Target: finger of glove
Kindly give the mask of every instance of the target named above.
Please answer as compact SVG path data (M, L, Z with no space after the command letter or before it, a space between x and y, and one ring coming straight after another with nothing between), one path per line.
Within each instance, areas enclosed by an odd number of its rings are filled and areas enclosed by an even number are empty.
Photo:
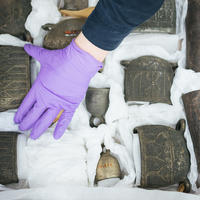
M35 103L35 105L33 107L27 114L23 119L19 126L20 130L24 131L25 130L29 130L35 123L40 117L42 115L46 108L44 107L38 106L38 103Z
M14 122L18 124L18 123L22 123L20 122L22 121L24 117L27 113L32 107L34 104L36 100L35 99L34 91L32 87L31 89L25 97L17 111L14 118Z
M71 112L64 111L61 116L58 122L54 131L54 137L55 139L59 139L64 133L72 119L74 112L75 111L69 111Z
M44 131L49 127L58 114L60 110L61 109L50 108L46 110L43 114L36 122L34 125L32 130L30 136L32 139L36 139L41 136Z

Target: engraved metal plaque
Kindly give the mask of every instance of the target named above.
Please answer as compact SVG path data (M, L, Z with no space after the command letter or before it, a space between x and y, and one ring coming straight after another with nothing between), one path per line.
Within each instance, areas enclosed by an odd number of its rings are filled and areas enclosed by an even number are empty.
M31 0L1 0L0 3L0 34L4 33L8 33L15 36L22 37L25 33L25 29L24 25L27 17L31 11Z
M44 39L43 45L45 48L52 49L60 49L65 47L69 45L73 38L75 38L81 31L82 27L84 24L86 20L86 19L77 18L75 19L67 19L62 21L57 24L47 24L43 26L43 29L47 30L51 30L47 34Z
M30 82L29 61L29 57L26 53L23 48L19 47L7 46L0 46L0 111L3 111L9 109L13 109L18 107L30 88Z
M131 61L122 61L121 64L125 66L125 75L124 86L125 98L126 102L138 101L156 103L164 103L171 104L170 95L170 91L174 75L173 67L177 64L170 63L160 58L151 56L143 56Z
M134 29L133 32L156 32L160 33L159 32L175 34L176 32L176 5L175 0L165 0L163 4L159 10L149 19L145 22Z
M0 184L5 184L14 183L18 182L17 169L17 135L20 133L14 132L0 132Z
M187 148L186 143L184 136L185 128L185 120L181 119L176 126L176 130L170 127L159 125L148 125L135 128L133 132L139 134L141 157L141 187L148 188L156 188L163 187L183 182L187 179L187 175L189 171L190 167L190 157L189 152Z

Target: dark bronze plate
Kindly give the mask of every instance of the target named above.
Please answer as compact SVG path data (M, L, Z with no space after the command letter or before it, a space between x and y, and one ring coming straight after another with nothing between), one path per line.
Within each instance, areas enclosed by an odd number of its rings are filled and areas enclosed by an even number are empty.
M47 24L43 26L43 29L47 30L51 30L47 34L44 39L43 45L45 48L52 49L60 49L65 47L69 45L73 38L75 38L81 31L82 27L84 24L86 20L87 19L82 19L78 18L76 19L67 19L62 21L57 24Z
M7 46L0 46L0 111L3 111L9 109L13 109L18 107L30 88L30 78L29 61L29 57L26 53L23 48L19 47Z
M131 61L122 61L121 63L125 68L125 78L124 82L125 98L126 102L137 101L149 102L154 103L164 103L171 104L170 95L170 91L174 75L174 70L175 64L167 62L167 61L157 57L149 56L143 56Z
M133 32L159 32L175 34L176 32L176 7L175 0L165 0L163 4L159 10L149 19L145 22L133 30Z

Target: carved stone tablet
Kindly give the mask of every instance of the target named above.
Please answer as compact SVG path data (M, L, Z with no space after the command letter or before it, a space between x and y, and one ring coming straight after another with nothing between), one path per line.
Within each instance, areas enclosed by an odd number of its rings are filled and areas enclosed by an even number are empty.
M188 124L191 136L193 143L195 154L196 155L198 170L200 174L200 90L197 91L190 92L188 93L183 95L182 97L186 114Z
M187 175L189 171L190 167L190 156L186 144L184 137L185 127L185 120L181 119L178 123L175 129L166 126L158 125L148 125L135 128L133 132L138 134L140 143L141 161L141 187L148 188L154 188L163 187L183 182L187 179Z
M200 17L200 1L198 0L189 0L188 3L188 8L186 20L186 41L187 43L186 48L187 46L186 53L187 56L186 61L186 67L195 71L196 72L200 72L200 29L200 25L199 21Z
M4 33L8 33L16 36L21 37L25 34L25 29L24 25L27 17L31 11L31 0L2 0L0 3L0 34Z
M75 19L67 19L62 21L57 24L47 24L43 26L43 29L47 30L51 30L47 34L44 39L43 45L45 48L52 49L60 49L65 47L69 45L73 38L75 38L81 31L82 27L84 24L86 20L87 19L83 19L77 18Z
M18 107L30 88L30 80L29 61L29 57L23 49L23 48L19 47L7 46L0 46L0 111L3 111L9 109L13 109Z
M170 91L174 75L173 67L175 67L175 64L167 62L167 61L157 57L149 56L144 56L131 61L122 61L121 64L125 66L125 75L124 86L125 98L126 102L137 101L149 102L154 103L164 103L171 104L170 95Z
M0 184L5 184L14 183L18 182L17 169L17 135L20 133L14 132L0 132Z
M80 10L88 7L88 0L64 0L64 8L62 9L75 10Z
M149 19L145 22L133 30L133 32L161 32L175 34L176 32L176 7L175 0L165 0L163 4L159 10Z

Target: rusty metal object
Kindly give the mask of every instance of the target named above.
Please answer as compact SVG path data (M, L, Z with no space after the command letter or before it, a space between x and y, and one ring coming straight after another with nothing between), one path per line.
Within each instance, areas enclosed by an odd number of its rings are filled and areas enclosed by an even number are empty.
M189 152L187 148L185 139L184 135L186 124L185 120L181 119L176 126L176 130L172 128L166 126L158 125L148 125L134 128L133 132L138 134L140 142L141 162L141 187L146 188L157 188L172 185L177 183L181 183L187 179L187 175L189 171L190 167L190 157Z
M64 5L63 9L76 10L80 10L88 7L88 0L64 0Z
M176 5L175 0L165 0L163 4L159 10L149 19L145 22L134 29L133 32L151 32L168 33L175 34L176 32Z
M200 174L200 131L199 133L200 129L200 90L198 90L196 91L190 92L182 96L183 101L187 119L189 129L193 143L195 155L196 155L198 170Z
M82 27L84 24L86 20L87 19L80 18L77 18L73 19L67 19L62 21L57 24L47 24L41 27L45 30L49 31L45 37L44 40L43 45L45 48L52 49L60 49L65 47L69 45L73 38L75 38L81 31Z
M1 0L0 5L0 11L1 15L0 20L0 34L4 33L8 33L21 38L25 35L25 29L24 25L27 17L31 11L31 0Z
M29 61L29 57L26 53L23 48L19 47L7 46L0 46L0 111L3 111L9 109L13 109L18 107L30 88L30 80Z
M120 167L118 161L115 157L110 154L110 150L107 149L105 153L103 152L102 151L101 156L97 165L96 174L95 180L96 182L111 178L120 178L121 176L121 172Z
M87 109L91 114L92 115L90 119L90 126L93 127L97 127L101 124L105 123L104 115L106 112L108 108L109 104L109 93L110 89L108 88L88 88L86 95L86 105ZM94 121L96 117L97 118L101 121L97 124L96 125Z
M0 132L0 184L5 184L14 183L18 182L17 169L17 137L19 133L15 132Z
M199 21L200 17L200 2L197 0L189 0L188 3L188 8L186 20L186 43L187 41L186 48L187 46L186 53L186 67L195 71L196 72L200 72L200 58L199 60L200 54L200 25Z
M160 58L151 56L144 56L131 61L121 61L121 63L125 68L125 75L124 86L125 98L126 102L137 101L145 101L153 103L164 103L171 104L170 95L170 91L174 75L174 69L176 68L176 64L170 63Z

